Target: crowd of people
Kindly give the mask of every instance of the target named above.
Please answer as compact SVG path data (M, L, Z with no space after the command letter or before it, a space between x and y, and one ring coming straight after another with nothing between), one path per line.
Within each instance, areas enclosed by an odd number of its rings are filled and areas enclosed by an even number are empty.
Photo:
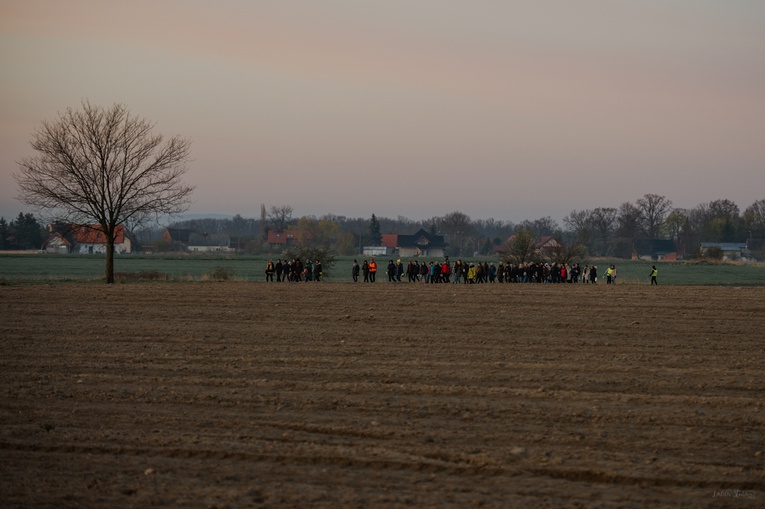
M536 262L519 264L499 262L464 262L460 259L452 263L447 259L440 261L426 261L409 260L405 266L401 259L389 261L385 270L388 282L415 282L431 284L442 283L469 284L496 283L575 283L598 284L598 266L577 263L565 264ZM320 281L324 275L321 261L302 260L298 259L273 261L269 259L266 265L266 282L297 282ZM353 282L375 283L377 279L378 265L374 257L359 264L357 260L353 261L351 275ZM616 267L612 264L605 271L606 284L616 284L617 276ZM654 266L651 276L654 284L656 271Z
M303 261L299 259L286 260L277 259L276 264L270 258L267 263L265 272L267 281L273 282L275 276L277 282L296 282L321 281L323 274L323 267L320 259L313 262L309 259Z
M450 283L474 284L489 283L577 283L598 284L598 268L594 265L543 263L528 263L518 264L499 262L497 266L492 262L464 262L460 259L453 263L446 259L442 261L419 262L415 260L408 261L406 265L399 259L394 262L391 258L386 267L387 282L391 282ZM372 257L369 261L365 260L361 264L354 260L351 274L353 281L376 282L377 264ZM614 265L610 265L605 272L606 284L616 284L617 272Z

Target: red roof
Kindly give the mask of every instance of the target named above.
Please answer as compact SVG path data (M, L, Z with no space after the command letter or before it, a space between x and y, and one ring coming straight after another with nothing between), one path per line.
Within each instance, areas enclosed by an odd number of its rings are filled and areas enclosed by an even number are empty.
M74 228L75 239L78 244L107 244L106 237L100 225L82 225ZM118 225L115 229L115 233L114 244L123 244L125 237L124 225Z
M268 237L267 242L270 244L286 244L289 242L294 242L297 237L297 232L293 231L278 232L271 230L268 233Z
M397 247L398 239L398 234L383 234L382 237L381 243L380 245L385 247L394 249Z

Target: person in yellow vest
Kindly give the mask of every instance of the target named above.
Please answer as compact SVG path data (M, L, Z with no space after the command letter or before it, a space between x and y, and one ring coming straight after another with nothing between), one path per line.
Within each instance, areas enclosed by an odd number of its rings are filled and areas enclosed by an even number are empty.
M658 274L658 271L654 264L652 268L650 276L651 285L658 285L657 278Z
M615 284L615 266L611 265L607 268L606 273L606 283L609 284Z
M467 279L465 280L471 284L473 284L474 283L477 275L476 266L472 263L470 263L467 274Z
M369 264L369 282L374 283L376 279L377 265L374 259L375 258L371 258Z

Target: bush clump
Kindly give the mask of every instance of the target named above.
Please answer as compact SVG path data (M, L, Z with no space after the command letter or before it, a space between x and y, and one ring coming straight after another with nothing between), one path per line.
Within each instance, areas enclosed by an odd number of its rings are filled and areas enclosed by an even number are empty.
M227 267L217 267L206 273L203 278L205 280L223 281L227 281L233 278L236 272L231 268Z
M168 274L157 271L142 271L138 272L121 272L115 273L115 281L129 281L148 280L157 281L159 280L166 281L171 278Z

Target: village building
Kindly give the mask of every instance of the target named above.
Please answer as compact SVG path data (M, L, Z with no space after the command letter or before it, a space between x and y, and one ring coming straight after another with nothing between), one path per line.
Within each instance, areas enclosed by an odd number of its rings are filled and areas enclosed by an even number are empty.
M636 239L633 244L633 259L650 260L676 261L678 259L676 246L673 240L665 239Z
M289 230L281 232L270 230L267 236L267 242L272 249L281 249L295 245L299 237L297 231Z
M162 240L165 245L168 246L171 251L184 251L188 249L190 235L196 231L190 229L170 228L166 228L162 236Z
M188 251L192 252L211 253L229 252L234 250L231 245L230 236L223 234L193 233L189 234L188 247Z
M63 225L59 224L49 226L51 234L42 245L42 250L49 253L65 254L69 253L88 254L105 254L107 250L107 237L100 225ZM138 243L122 224L115 227L114 252L118 254L129 254L138 250Z
M56 231L50 235L42 245L42 251L53 254L67 254L71 253L74 246L74 239L72 236L68 236L63 233Z
M706 256L710 249L719 248L722 254L722 260L735 260L748 259L750 255L747 243L717 242L701 242L700 247L700 252L702 256Z
M438 258L444 258L446 244L442 235L431 235L423 229L421 229L413 235L393 234L386 234L382 235L380 246L368 246L363 248L363 254L371 256L377 256L394 255L405 258L419 257Z
M536 253L540 253L548 249L553 249L561 247L561 244L552 236L542 236L536 239L534 249ZM501 254L507 251L508 247L512 245L516 238L516 235L513 235L508 238L504 244L493 247L496 254Z

